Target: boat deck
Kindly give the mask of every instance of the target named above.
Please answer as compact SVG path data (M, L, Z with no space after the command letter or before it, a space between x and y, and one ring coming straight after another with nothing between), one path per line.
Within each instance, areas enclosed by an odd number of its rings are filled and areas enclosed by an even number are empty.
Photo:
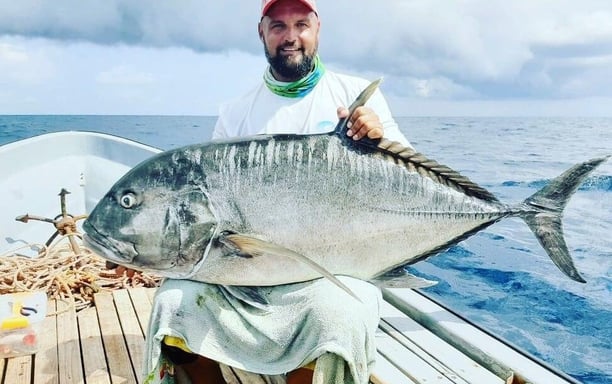
M95 306L77 312L65 302L50 300L48 310L51 314L45 320L39 341L40 349L37 354L0 360L1 384L58 384L77 383L94 384L142 383L140 368L143 364L144 340L154 292L153 288L133 288L95 294ZM515 383L514 379L501 379L507 376L507 368L500 369L497 374L474 359L426 329L395 306L386 302L382 309L382 319L377 333L378 353L377 367L370 380L374 384L411 384L420 383L457 384L482 383L492 384ZM554 380L548 383L566 383ZM389 299L393 302L393 293Z
M154 289L137 288L95 294L95 307L90 307L77 312L68 304L62 301L50 300L48 304L48 312L53 314L46 317L39 341L40 349L36 354L0 360L0 372L2 372L2 384L35 384L102 383L124 384L141 383L140 372L144 350L144 336L151 307L151 301Z

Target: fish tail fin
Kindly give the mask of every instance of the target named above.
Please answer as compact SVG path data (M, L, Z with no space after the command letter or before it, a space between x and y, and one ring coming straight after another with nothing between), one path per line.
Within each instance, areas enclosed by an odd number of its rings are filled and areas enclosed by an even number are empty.
M582 283L586 282L578 272L570 255L563 234L562 219L563 211L571 197L583 181L592 171L609 158L610 157L597 158L575 165L553 180L546 186L525 200L520 215L531 229L555 265L565 274L572 279Z

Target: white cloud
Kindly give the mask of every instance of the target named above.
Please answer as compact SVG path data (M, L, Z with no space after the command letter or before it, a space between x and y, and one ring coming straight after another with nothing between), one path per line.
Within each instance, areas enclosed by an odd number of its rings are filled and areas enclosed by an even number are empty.
M411 77L390 77L384 82L394 89L394 93L404 97L428 99L439 99L444 100L457 99L476 98L480 96L474 90L456 83L451 79L443 77L417 78Z
M554 99L512 99L496 100L486 99L450 100L411 98L398 98L394 96L387 96L390 106L395 116L454 116L477 117L504 116L533 117L561 117L596 116L609 117L612 103L612 97L605 98L601 97Z
M372 78L382 76L386 78L384 89L389 96L419 100L568 100L612 97L612 3L606 0L514 0L392 0L381 2L336 0L319 2L322 25L321 55L329 67ZM245 88L244 82L258 82L264 61L256 31L260 2L253 0L151 2L122 0L58 0L53 2L0 0L0 69L5 75L0 81L13 93L32 83L39 83L37 99L44 99L44 92L70 92L104 97L109 108L114 108L112 89L125 87L125 94L159 93L142 110L178 105L178 101L167 101L169 93L180 99L172 87L193 98L179 105L193 105L196 98L206 105L205 110L214 110L219 101L236 95ZM192 78L207 78L208 84L186 79L190 74ZM242 60L257 66L245 68Z
M102 72L96 77L96 81L101 84L108 85L130 86L137 85L151 85L155 83L154 76L150 73L140 71L136 69L132 69L125 66L117 66Z
M12 84L19 86L30 84L39 84L47 80L53 76L55 72L55 66L48 56L53 48L47 50L36 44L31 47L33 49L27 49L21 44L23 39L8 39L6 40L0 40L0 77L0 84Z
M18 64L26 62L28 58L27 54L22 50L8 43L0 44L0 60L6 63L13 64Z

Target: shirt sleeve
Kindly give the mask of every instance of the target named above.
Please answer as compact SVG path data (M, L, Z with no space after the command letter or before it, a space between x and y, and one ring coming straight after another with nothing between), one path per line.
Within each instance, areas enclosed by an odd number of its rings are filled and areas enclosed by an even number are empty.
M219 108L218 116L212 135L212 140L220 139L224 139L231 138L227 128L228 124L227 122L229 113L229 108L227 104L222 104Z
M413 148L409 141L400 130L398 125L392 115L389 107L383 95L380 90L376 90L367 104L371 108L376 112L383 126L384 137L390 140L398 142L408 147Z
M221 116L219 116L216 122L215 126L213 130L211 139L213 140L226 138L228 137Z

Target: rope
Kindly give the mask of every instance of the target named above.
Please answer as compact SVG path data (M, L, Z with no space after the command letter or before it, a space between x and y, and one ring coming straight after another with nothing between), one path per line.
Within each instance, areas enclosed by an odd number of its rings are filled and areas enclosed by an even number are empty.
M81 253L75 254L70 245L63 241L70 236L81 237L75 233L61 237L48 247L38 244L28 244L0 256L0 294L20 292L42 291L46 292L48 298L73 303L76 311L94 305L94 294L98 292L137 287L157 287L161 281L160 277L141 272L128 275L126 271L121 274L106 268L105 260L83 246L79 246ZM37 247L41 250L38 257L33 258L17 254L20 249Z

